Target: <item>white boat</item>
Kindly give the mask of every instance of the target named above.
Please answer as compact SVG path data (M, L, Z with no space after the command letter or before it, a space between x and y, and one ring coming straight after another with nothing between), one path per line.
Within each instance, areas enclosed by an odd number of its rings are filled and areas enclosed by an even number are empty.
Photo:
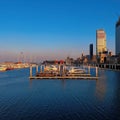
M54 65L48 65L50 66L45 66L44 70L47 71L57 71L59 69Z
M7 67L3 65L1 65L0 68L0 72L5 71L6 71Z
M68 73L72 73L81 74L85 73L87 71L84 69L79 68L81 67L70 67L68 71Z

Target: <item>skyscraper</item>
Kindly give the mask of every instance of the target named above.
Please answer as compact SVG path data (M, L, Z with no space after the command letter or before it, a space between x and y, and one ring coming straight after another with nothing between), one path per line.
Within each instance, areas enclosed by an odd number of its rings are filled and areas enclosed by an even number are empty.
M105 50L106 52L106 34L104 30L102 29L100 29L96 31L96 53L97 57L99 54L104 52Z
M116 47L115 45L116 54L117 56L120 52L120 16L119 19L116 24L116 44L115 42Z
M90 60L92 60L93 56L93 44L90 44L89 50L90 54Z

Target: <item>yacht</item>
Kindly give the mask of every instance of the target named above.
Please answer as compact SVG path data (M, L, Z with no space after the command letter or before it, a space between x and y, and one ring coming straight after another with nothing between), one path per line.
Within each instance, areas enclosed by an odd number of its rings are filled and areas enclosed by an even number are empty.
M59 69L54 65L48 65L50 66L45 66L45 71L57 71Z
M79 73L77 74L82 74L86 72L86 70L84 69L79 68L81 67L70 67L68 71L68 73L77 73L75 74Z

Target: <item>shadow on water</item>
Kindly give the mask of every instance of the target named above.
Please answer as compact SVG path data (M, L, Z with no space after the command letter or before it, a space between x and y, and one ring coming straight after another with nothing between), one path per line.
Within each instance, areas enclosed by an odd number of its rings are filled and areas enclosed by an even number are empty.
M114 80L116 80L115 89L115 94L113 98L113 108L112 106L113 111L113 115L118 117L120 120L120 114L119 116L120 112L120 72L116 72L115 77L114 75Z

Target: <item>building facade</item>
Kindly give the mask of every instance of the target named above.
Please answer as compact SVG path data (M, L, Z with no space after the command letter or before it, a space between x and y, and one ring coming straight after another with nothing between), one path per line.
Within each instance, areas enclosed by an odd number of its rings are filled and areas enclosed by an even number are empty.
M116 41L115 45L116 55L120 54L120 17L116 24Z
M90 56L90 60L92 60L93 56L93 44L90 44L89 48Z
M100 29L96 31L96 55L99 56L99 54L105 52L103 51L107 51L106 44L106 34L104 30L102 29Z

